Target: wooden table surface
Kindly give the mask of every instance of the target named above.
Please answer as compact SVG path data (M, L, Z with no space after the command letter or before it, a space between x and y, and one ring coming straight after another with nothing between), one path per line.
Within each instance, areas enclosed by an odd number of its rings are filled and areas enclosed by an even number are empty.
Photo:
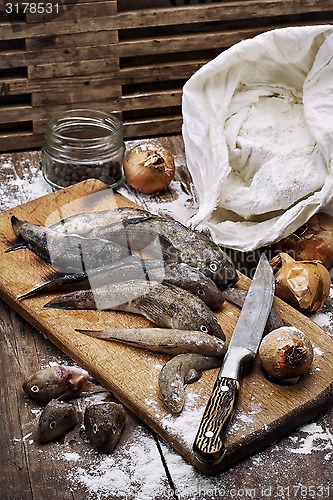
M48 496L53 499L169 499L202 499L265 498L288 499L333 498L333 408L272 445L228 470L214 476L207 476L197 471L129 412L126 427L116 450L112 455L104 455L94 451L85 438L82 426L78 426L57 442L42 445L35 440L35 428L42 406L29 400L22 390L22 382L36 370L55 364L73 363L67 357L4 303L0 301L0 350L1 389L0 396L1 420L0 445L0 500L44 500ZM41 175L39 165L40 153L36 151L0 155L0 210L4 210L51 192ZM175 158L177 170L175 179L166 193L158 196L138 195L124 185L120 192L147 209L172 216L185 222L196 209L194 190L186 167L182 138L177 136L154 139L169 148ZM324 335L333 335L332 293L324 309L312 318L323 327ZM102 394L76 400L79 412L91 401L113 397ZM128 148L141 141L126 142Z

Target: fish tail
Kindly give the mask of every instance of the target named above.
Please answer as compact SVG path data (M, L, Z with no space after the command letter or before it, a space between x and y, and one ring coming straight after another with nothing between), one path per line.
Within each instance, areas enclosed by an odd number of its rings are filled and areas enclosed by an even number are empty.
M18 250L27 248L28 246L25 242L21 242L21 243L16 244L10 247L5 250L5 253L7 253Z
M68 294L62 297L56 298L50 301L43 306L49 308L64 309L68 310L81 309L96 309L96 303L93 297L93 294L88 291L87 290L84 296L79 296L74 292Z

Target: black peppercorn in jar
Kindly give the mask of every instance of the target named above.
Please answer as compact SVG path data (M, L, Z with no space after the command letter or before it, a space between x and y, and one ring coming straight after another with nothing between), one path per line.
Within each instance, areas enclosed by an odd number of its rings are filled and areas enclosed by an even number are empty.
M92 178L99 179L113 188L118 187L124 180L123 170L124 146L122 124L114 114L88 109L78 109L56 113L49 118L46 129L44 144L42 150L42 169L45 180L55 189L63 188L81 181Z

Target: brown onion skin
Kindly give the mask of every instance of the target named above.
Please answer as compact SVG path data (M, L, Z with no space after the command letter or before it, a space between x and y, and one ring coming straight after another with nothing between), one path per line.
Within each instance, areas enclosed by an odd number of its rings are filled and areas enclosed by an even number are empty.
M314 354L311 342L305 334L300 330L296 328L283 326L271 332L263 338L259 348L259 358L263 369L268 374L270 378L278 380L288 380L297 378L309 371L312 363Z
M310 218L306 224L290 235L276 243L274 247L275 251L280 252L285 252L297 261L304 260L320 260L329 271L333 266L333 217L325 212L319 212Z
M169 150L155 143L144 143L133 148L128 152L124 161L124 173L128 185L140 192L146 194L151 194L161 192L165 190L173 179L175 174L175 166L173 157Z
M302 312L311 314L321 309L329 295L331 280L329 272L320 261L295 261L292 257L285 253L281 253L271 259L270 263L274 271L275 277L275 294L280 298Z

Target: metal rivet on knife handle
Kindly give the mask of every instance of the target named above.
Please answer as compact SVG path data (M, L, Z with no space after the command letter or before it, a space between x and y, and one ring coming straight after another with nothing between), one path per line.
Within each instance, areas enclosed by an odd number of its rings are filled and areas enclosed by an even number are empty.
M222 460L225 450L223 439L226 430L233 415L238 397L240 385L238 381L231 378L221 377L216 380L211 397L210 397L203 416L193 446L193 450L199 461L211 464L217 464Z

